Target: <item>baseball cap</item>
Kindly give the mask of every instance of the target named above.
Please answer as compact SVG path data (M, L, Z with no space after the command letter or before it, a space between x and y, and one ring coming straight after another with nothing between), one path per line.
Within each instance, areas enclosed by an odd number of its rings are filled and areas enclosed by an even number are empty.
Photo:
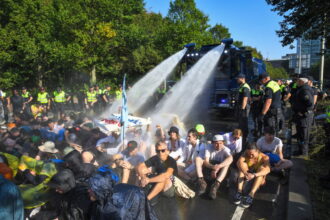
M127 144L127 149L130 153L131 152L135 149L136 149L138 145L136 141L132 140L134 141L129 141Z
M269 74L266 72L263 73L259 75L259 80L261 80L267 77L269 77Z
M306 78L310 81L314 81L314 80L313 76L307 76Z
M195 127L195 128L199 135L200 134L205 134L205 126L204 128L203 124L197 124Z
M240 75L239 73L236 77L236 79L241 78L246 78L245 74L240 73Z
M224 139L222 135L216 134L218 135L214 135L212 141L216 142L217 141L224 141Z

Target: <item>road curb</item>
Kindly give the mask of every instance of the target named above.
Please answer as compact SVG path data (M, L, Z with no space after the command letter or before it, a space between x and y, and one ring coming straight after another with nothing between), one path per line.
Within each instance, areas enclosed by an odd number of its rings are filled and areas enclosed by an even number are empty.
M294 165L291 169L289 181L288 203L287 206L287 220L297 219L298 220L313 220L313 214L311 202L310 197L310 192L308 182L307 184L306 167L303 159L299 158L291 158Z

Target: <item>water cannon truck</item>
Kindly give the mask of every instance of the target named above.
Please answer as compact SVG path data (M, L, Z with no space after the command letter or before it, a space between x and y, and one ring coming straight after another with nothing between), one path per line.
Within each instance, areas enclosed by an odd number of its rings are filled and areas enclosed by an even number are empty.
M236 81L236 76L241 73L246 75L246 81L252 85L256 83L259 75L266 71L264 63L260 60L252 57L251 51L243 47L239 48L233 45L233 39L229 38L221 41L225 46L223 53L219 60L209 89L210 91L210 98L209 107L210 109L225 110L236 110L236 103L238 99L238 92L239 86ZM187 51L182 60L180 65L185 66L186 71L190 69L200 58L212 49L220 45L221 44L203 45L200 49L196 49L195 43L185 45Z

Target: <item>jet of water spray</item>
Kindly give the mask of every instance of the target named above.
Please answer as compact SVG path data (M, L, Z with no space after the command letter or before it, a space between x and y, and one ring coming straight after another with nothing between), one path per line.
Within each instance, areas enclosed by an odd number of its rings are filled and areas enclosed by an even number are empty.
M158 104L155 110L149 115L154 123L161 124L164 128L171 124L173 119L170 115L175 115L181 120L186 121L192 111L196 111L199 109L191 109L197 104L196 102L205 89L210 78L224 50L224 46L225 45L221 44L204 55L183 77L168 93Z
M162 62L148 73L136 83L133 86L128 92L127 96L128 104L128 111L133 114L137 112L147 101L154 93L161 84L169 75L174 69L180 61L186 52L188 48L185 48L171 56ZM111 107L102 116L106 116L112 113L117 113L120 106L121 101L115 101Z

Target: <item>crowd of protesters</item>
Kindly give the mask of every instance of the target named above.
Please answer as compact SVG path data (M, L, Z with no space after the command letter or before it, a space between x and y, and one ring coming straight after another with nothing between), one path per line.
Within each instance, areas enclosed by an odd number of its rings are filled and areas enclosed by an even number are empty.
M12 96L7 97L0 91L3 109L0 130L0 219L158 219L153 207L157 204L160 196L171 197L178 196L187 199L206 194L212 199L216 199L219 188L230 186L235 188L236 192L232 200L234 204L247 208L252 205L255 194L262 185L266 184L266 176L271 172L277 172L285 178L293 163L283 156L284 147L276 129L271 126L264 126L256 135L256 143L247 142L243 129L236 128L231 132L218 132L208 140L204 126L200 123L186 132L178 125L173 125L167 128L157 125L150 124L142 126L128 127L123 143L118 129L105 134L87 113L97 114L113 101L121 96L120 89L114 96L104 91L99 93L99 87L90 87L83 101L84 108L87 112L67 112L63 104L69 101L71 97L58 88L53 97L46 94L43 87L37 97L33 97L23 88L21 93L15 89ZM51 102L54 106L54 114L49 118ZM249 190L244 190L245 185L250 185ZM234 177L232 182L228 180L230 176ZM40 103L32 104L35 99ZM7 104L7 113L3 108ZM102 103L102 107L95 104Z

